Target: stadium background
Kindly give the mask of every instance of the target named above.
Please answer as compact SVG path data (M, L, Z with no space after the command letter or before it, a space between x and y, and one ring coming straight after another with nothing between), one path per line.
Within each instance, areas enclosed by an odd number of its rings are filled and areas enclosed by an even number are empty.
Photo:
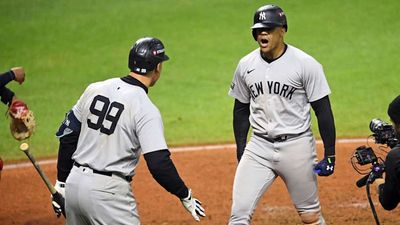
M399 2L394 0L378 2L370 0L298 1L293 0L272 2L243 0L214 1L210 0L188 1L183 0L83 1L14 0L10 1L0 1L0 71L5 71L14 66L24 66L27 75L25 83L20 86L13 82L8 85L34 111L37 121L37 130L30 142L33 152L37 158L54 158L57 153L57 140L54 135L65 114L74 104L89 83L107 78L123 76L128 73L127 62L128 51L135 40L143 36L155 36L163 41L171 60L165 63L163 74L157 85L150 90L150 96L160 110L163 116L167 141L171 147L193 145L233 143L231 115L233 99L226 95L234 70L239 59L257 46L251 35L250 28L254 11L260 6L269 3L276 3L286 11L289 26L286 41L315 57L324 67L327 78L332 90L331 101L335 117L338 138L366 138L370 133L368 125L372 118L378 117L388 121L386 113L387 104L398 94L398 74L400 67L396 51L400 45ZM11 138L8 128L9 121L6 116L0 116L0 154L7 164L26 159L17 149L20 143ZM4 194L7 179L3 178L0 188L0 196L11 196ZM315 121L313 125L314 132L318 137L318 130ZM226 166L232 168L233 161L229 158ZM188 157L182 164L190 164L192 158ZM6 106L1 106L0 111L6 115ZM232 149L226 154L234 154ZM367 216L371 216L366 206ZM7 177L7 169L3 174Z

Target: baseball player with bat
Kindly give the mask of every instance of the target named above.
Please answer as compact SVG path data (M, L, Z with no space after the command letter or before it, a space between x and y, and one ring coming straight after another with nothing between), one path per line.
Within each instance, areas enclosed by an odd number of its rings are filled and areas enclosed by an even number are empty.
M330 90L322 66L311 56L299 49L284 42L284 37L288 29L286 16L283 10L275 5L266 5L259 8L255 13L252 34L259 47L241 59L234 74L234 78L229 91L229 95L235 98L234 107L233 123L239 163L236 171L233 188L233 199L229 225L250 224L252 215L259 200L279 175L285 183L295 207L303 223L310 225L324 225L325 221L322 215L319 201L316 175L327 176L333 174L335 163L335 131L334 120L329 99ZM317 116L319 130L324 146L324 157L319 163L317 159L315 139L311 130L311 107ZM251 125L252 133L247 145L247 134Z
M172 161L164 136L162 119L159 111L147 95L149 88L155 85L161 74L163 62L169 59L165 52L163 43L159 39L151 37L146 37L138 40L131 49L129 55L129 63L130 72L128 76L110 79L89 85L76 104L67 115L57 134L60 140L58 160L56 189L61 193L65 191L65 207L67 224L136 224L140 224L136 202L131 189L131 182L141 154L144 155L148 168L156 181L168 191L178 197L185 208L197 222L206 214L199 200L193 197L191 189L188 188L180 177ZM58 213L63 210L56 207L61 204L55 200L53 206Z

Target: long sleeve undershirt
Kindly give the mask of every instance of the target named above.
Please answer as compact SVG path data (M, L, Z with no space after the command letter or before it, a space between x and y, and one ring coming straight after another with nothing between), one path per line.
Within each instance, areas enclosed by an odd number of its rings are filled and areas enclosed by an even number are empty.
M318 100L310 103L314 111L317 118L319 131L323 142L325 151L324 154L325 157L330 156L335 156L335 148L336 134L333 114L331 108L329 98L330 97L326 96Z
M250 114L250 108L249 110L250 104L248 103L249 104L242 103L236 99L235 98L233 113L233 126L235 139L236 143L237 152L237 159L239 162L243 154L247 141L247 137L250 126L249 118Z
M15 94L9 89L5 87L9 82L15 79L15 77L14 73L10 70L10 71L4 73L0 75L0 95L1 101L5 104L10 105L11 102Z
M329 98L330 97L326 96L314 102L311 102L311 105L314 111L318 121L318 125L321 137L324 144L324 150L325 148L324 156L331 156L335 155L335 148L336 134L333 114L331 108ZM235 99L234 107L233 112L233 125L235 138L237 149L237 157L239 161L244 151L246 145L247 139L247 135L250 127L249 118L250 114L249 103L245 104Z

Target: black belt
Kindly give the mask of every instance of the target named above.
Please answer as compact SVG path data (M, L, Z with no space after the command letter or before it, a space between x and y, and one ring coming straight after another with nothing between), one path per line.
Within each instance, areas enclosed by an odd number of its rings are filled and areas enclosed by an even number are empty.
M289 139L300 136L301 135L308 131L308 130L297 134L284 135L273 138L271 138L261 135L263 134L258 133L254 133L255 135L268 141L272 143L277 142L283 142L288 140Z
M93 173L103 175L112 177L111 176L114 174L116 176L122 177L124 179L129 182L133 181L131 176L125 176L116 174L111 172L101 171L96 170L89 167L88 166L84 166L85 167L86 167L90 168L93 172ZM78 167L78 168L82 166L84 165L82 165L78 164L80 163L74 162L74 166Z
M289 136L285 135L284 136L274 137L276 138L263 137L264 139L272 143L277 142L283 142L287 140Z

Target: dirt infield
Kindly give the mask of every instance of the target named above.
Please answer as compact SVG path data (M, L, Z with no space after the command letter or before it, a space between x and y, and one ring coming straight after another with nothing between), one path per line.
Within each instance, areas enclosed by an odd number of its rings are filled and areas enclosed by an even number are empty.
M155 182L146 168L146 164L142 159L132 183L143 225L187 225L191 224L218 225L226 224L229 217L231 204L231 190L236 164L235 153L234 149L221 149L219 150L180 152L173 152L172 157L180 174L197 197L203 202L207 215L200 223L196 223L184 209L178 199L165 191ZM354 171L350 163L350 157L359 143L337 144L337 160L335 174L327 178L319 178L320 196L323 212L327 224L338 225L348 224L353 225L370 225L375 224L367 199L365 188L360 189L356 187L355 183L361 176ZM13 168L4 170L0 184L0 225L19 224L29 225L58 224L65 224L65 219L54 217L50 201L50 195L33 166L25 168ZM274 225L302 224L293 207L286 189L282 181L278 179L266 193L258 206L253 218L253 225L269 224ZM400 224L400 210L396 209L390 212L386 211L378 204L374 189L371 189L376 209L382 225ZM42 167L53 182L56 177L56 164L42 165ZM318 154L322 154L322 146L318 144Z

